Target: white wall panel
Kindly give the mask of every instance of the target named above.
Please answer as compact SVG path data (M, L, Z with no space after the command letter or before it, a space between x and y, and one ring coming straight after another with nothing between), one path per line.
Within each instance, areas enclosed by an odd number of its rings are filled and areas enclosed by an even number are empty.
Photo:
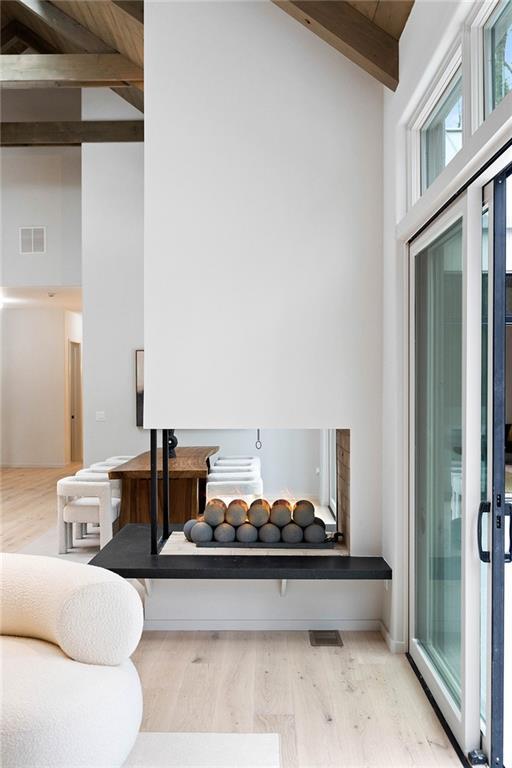
M380 553L381 375L381 284L382 86L270 2L147 2L145 13L145 175L145 271L146 427L207 428L351 427L352 546L354 554Z

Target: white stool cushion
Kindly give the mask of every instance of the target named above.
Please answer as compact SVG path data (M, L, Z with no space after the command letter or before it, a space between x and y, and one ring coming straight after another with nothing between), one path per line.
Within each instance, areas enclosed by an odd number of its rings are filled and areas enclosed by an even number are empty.
M115 465L113 465L107 462L99 462L91 465L87 469L88 472L107 473L113 469Z
M254 460L259 461L259 457L251 455L235 455L217 454L217 458L223 461L227 461L231 460L240 461Z
M0 597L2 608L0 619L0 631L2 635L15 635L40 639L56 644L71 658L87 664L116 665L128 659L136 647L141 635L143 623L142 603L139 596L132 586L118 575L98 567L65 561L50 557L12 554L1 554Z
M139 678L130 659L117 666L97 666L70 660L58 646L40 640L15 637L1 637L0 652L3 670L2 693L1 764L4 768L72 768L85 767L118 768L122 766L134 744L142 718L142 696ZM98 610L103 614L99 595Z
M78 470L75 475L80 481L99 482L109 482L111 486L112 495L120 498L122 491L122 482L120 479L110 480L108 474L106 473L92 471L92 472L87 469Z
M240 496L251 495L260 496L263 492L263 484L261 479L256 480L234 481L230 482L218 481L207 482L206 491L208 498L212 498L218 495L233 495Z
M75 522L94 523L99 521L99 503L96 497L80 497L70 502L64 506L63 513L63 517L64 521L70 523ZM120 499L117 497L112 497L111 504L112 513L111 518L113 522L119 517Z
M243 471L237 472L234 471L229 473L213 472L208 475L207 482L221 481L225 482L242 481L252 481L260 479L258 472L247 472Z
M260 466L260 460L255 458L245 459L237 459L235 458L229 459L221 457L215 462L214 466Z
M218 473L249 472L254 472L260 475L260 469L259 465L255 464L240 465L226 464L216 464L211 468L211 472Z

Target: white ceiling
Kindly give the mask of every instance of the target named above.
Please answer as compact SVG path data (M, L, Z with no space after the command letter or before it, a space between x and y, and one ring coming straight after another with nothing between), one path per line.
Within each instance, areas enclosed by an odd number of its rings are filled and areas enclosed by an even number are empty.
M34 288L0 288L0 302L3 307L8 308L44 308L48 309L52 308L63 309L79 312L82 310L82 289L79 287L40 287Z

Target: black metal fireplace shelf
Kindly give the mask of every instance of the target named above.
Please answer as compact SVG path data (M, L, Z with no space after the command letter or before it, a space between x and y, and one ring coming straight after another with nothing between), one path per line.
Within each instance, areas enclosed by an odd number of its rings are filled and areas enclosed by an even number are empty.
M392 569L382 557L266 555L172 555L149 554L148 549L149 525L132 524L124 527L93 559L90 564L108 569L126 578L181 579L275 579L328 580L391 580ZM171 530L181 530L182 526L170 526ZM159 550L161 546L160 530L158 534Z

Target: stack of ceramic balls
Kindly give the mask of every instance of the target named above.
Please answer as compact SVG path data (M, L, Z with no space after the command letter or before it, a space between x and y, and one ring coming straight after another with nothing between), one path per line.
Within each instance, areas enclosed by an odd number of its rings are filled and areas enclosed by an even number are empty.
M264 499L254 500L250 506L243 500L238 499L230 502L228 506L220 499L212 499L207 503L203 517L190 520L184 525L184 533L187 539L198 544L213 541L228 544L235 541L249 545L257 542L271 544L281 542L289 544L310 543L323 543L326 537L325 524L320 518L316 517L313 504L306 500L299 501L293 506L288 500L277 500L272 506Z

